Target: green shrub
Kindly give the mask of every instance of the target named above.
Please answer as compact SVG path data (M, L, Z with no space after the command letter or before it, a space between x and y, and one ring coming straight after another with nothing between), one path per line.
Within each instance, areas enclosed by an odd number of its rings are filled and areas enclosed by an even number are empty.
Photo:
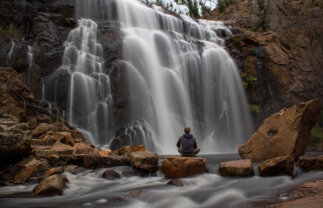
M0 37L5 37L7 33L7 31L3 28L5 27L0 26Z

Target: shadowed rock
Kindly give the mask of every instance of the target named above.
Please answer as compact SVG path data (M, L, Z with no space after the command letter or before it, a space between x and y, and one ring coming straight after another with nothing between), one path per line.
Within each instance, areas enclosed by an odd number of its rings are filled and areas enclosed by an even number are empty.
M251 160L235 160L237 161L232 161L224 162L220 163L219 167L219 171L220 175L224 176L235 177L250 177L255 175L254 172Z
M323 155L313 155L311 156L301 156L296 164L298 166L306 170L323 170Z
M152 172L157 170L158 168L158 155L148 151L140 151L136 152L130 153L130 160L131 166L147 171Z
M166 178L180 178L187 177L199 174L205 173L206 167L206 159L202 158L194 157L166 157L166 158L162 160L162 170Z
M32 192L32 196L47 196L58 195L62 195L67 183L68 183L68 179L65 176L61 175L53 175L43 180L34 188Z
M274 158L263 162L258 165L259 175L262 176L271 176L290 175L290 177L293 173L294 163L293 157L289 156L282 156L280 157Z

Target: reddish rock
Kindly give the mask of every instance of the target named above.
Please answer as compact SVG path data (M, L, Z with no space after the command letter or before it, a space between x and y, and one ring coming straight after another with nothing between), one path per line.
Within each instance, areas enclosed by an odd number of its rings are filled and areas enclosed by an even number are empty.
M72 154L74 149L69 145L64 144L59 142L56 142L49 151L55 154L61 155L62 154Z
M279 112L274 114L265 120L263 123L248 141L247 143L239 147L238 152L243 158L258 162L281 156L291 156L295 157L304 154L309 137L311 129L317 121L320 110L320 104L318 100L313 100L296 105L288 109L284 109Z
M119 155L130 155L130 153L140 151L146 151L145 147L143 146L145 145L134 145L130 146L124 146L115 152Z
M293 157L289 156L282 156L280 157L279 157L267 160L259 164L258 165L259 175L262 176L271 176L290 175L290 177L293 173L294 164L294 160Z
M46 123L42 123L38 125L32 132L32 136L34 137L38 137L42 135L43 135L49 131L54 131L56 129L54 125Z
M139 152L134 152L130 153L130 160L131 166L137 168L147 171L152 172L158 170L158 155L148 151L137 151Z
M297 162L296 165L304 169L309 170L323 170L323 155L314 155L310 156L301 156Z
M77 174L82 171L83 171L83 168L80 167L75 165L68 165L64 167L64 172L69 172L73 174Z
M199 174L205 173L206 165L206 159L197 157L167 157L162 160L162 170L166 178L180 178L187 177Z
M55 167L50 169L46 172L45 177L48 177L55 174L63 173L64 171L64 167L62 166L58 167Z
M67 182L68 184L68 180L65 176L59 175L53 175L43 180L34 188L32 192L32 196L43 196L62 195L63 193L63 191L66 186Z
M108 169L104 171L101 177L109 180L113 180L120 179L121 177L121 175L119 173L112 169Z
M40 172L49 168L49 165L47 161L43 159L41 160L33 159L24 165L24 167L15 175L14 182L15 184L19 184L24 183L28 181L32 178L34 178L38 176Z
M73 151L74 154L86 154L91 153L89 152L93 149L88 145L83 143L76 143L73 147L74 150Z
M112 151L108 149L102 149L102 150L98 152L99 157L100 156L104 156L102 157L108 156L112 154Z
M45 142L47 145L51 145L57 142L58 140L61 143L68 145L73 146L75 143L72 138L71 134L68 132L58 132L48 131L45 136L44 138Z
M237 161L232 161L224 162L220 163L219 167L219 171L220 175L224 176L235 177L250 177L255 175L254 172L251 160L235 160Z

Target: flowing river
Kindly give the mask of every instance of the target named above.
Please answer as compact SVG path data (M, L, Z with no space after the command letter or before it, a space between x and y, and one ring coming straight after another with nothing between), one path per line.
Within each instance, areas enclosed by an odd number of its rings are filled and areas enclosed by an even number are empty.
M30 195L35 183L14 186L0 187L0 199L1 207L50 207L54 208L65 207L132 207L140 208L143 207L162 208L166 207L171 208L218 207L256 207L259 202L285 201L289 198L280 190L308 181L323 178L322 172L303 172L297 168L294 169L294 177L283 176L266 178L257 176L246 178L229 178L220 176L217 171L219 162L224 161L237 159L240 157L235 154L221 154L217 155L203 155L207 160L207 165L208 173L194 177L181 179L184 185L180 187L166 185L170 179L164 178L161 170L154 176L124 176L117 180L107 180L100 177L105 169L91 170L86 170L76 175L68 173L63 173L68 177L69 183L62 196L46 197L39 197L31 198ZM117 172L124 174L134 172L131 167L122 166L114 168Z

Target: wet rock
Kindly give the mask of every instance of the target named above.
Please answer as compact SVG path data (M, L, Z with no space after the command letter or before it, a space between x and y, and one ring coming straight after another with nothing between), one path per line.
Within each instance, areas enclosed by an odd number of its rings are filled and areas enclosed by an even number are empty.
M32 132L32 136L35 137L41 137L39 136L43 135L49 131L54 131L56 129L54 125L46 123L42 123L38 125Z
M120 179L121 177L121 175L119 173L112 169L108 169L104 171L101 177L109 180L113 180Z
M93 149L88 145L83 143L76 143L73 147L74 150L73 151L74 154L86 154L91 153L89 152Z
M194 157L167 157L162 160L162 170L166 178L182 178L204 173L206 169L206 159L202 158Z
M289 156L283 156L279 157L267 160L259 164L258 165L259 176L274 176L287 175L292 176L293 172L294 165L294 161L293 157Z
M169 181L166 185L168 185L180 187L184 186L184 185L183 181L182 181L178 179L173 179Z
M64 167L62 166L58 167L55 167L50 169L46 172L45 177L48 177L55 174L63 173L64 171Z
M131 146L124 146L118 150L114 152L116 152L119 155L124 155L129 156L131 152L132 153L133 152L144 151L146 150L144 146L145 145L131 145L133 146L129 145Z
M147 171L151 172L159 170L158 169L158 155L156 154L154 154L148 151L137 151L139 152L134 152L130 153L130 160L131 166Z
M51 145L57 142L58 140L61 143L66 144L72 146L76 143L73 140L71 133L67 132L58 132L48 131L45 136L44 138L45 142L47 145Z
M147 177L151 175L152 174L148 172L141 169L130 167L124 170L122 170L122 175L126 177L131 177L135 176L140 177Z
M59 142L56 142L49 151L52 153L59 155L68 154L72 154L74 149L69 145L64 144Z
M297 162L296 165L306 170L323 170L323 155L313 155L311 156L301 156Z
M73 174L77 174L85 169L82 169L84 168L74 165L68 165L64 167L64 172L69 172Z
M34 177L37 177L41 171L45 170L49 168L49 164L48 164L47 160L41 159L43 160L32 159L24 165L23 169L22 169L15 175L14 182L15 184L19 184L24 183L28 181L32 178L37 179Z
M112 151L108 149L103 149L97 153L99 154L97 155L104 157L106 157L112 154Z
M219 168L219 172L221 176L238 177L250 177L255 175L254 172L251 160L235 160L237 161L232 161L224 162L220 163Z
M43 180L34 188L32 192L32 196L45 196L62 195L67 183L68 183L68 179L65 176L61 175L53 175Z
M296 105L288 109L284 109L279 112L274 114L265 120L263 123L248 141L247 143L239 147L238 151L241 156L246 159L250 159L253 161L262 161L281 156L291 156L296 157L304 154L309 137L311 129L317 121L320 110L320 104L318 100L312 100L307 102Z

